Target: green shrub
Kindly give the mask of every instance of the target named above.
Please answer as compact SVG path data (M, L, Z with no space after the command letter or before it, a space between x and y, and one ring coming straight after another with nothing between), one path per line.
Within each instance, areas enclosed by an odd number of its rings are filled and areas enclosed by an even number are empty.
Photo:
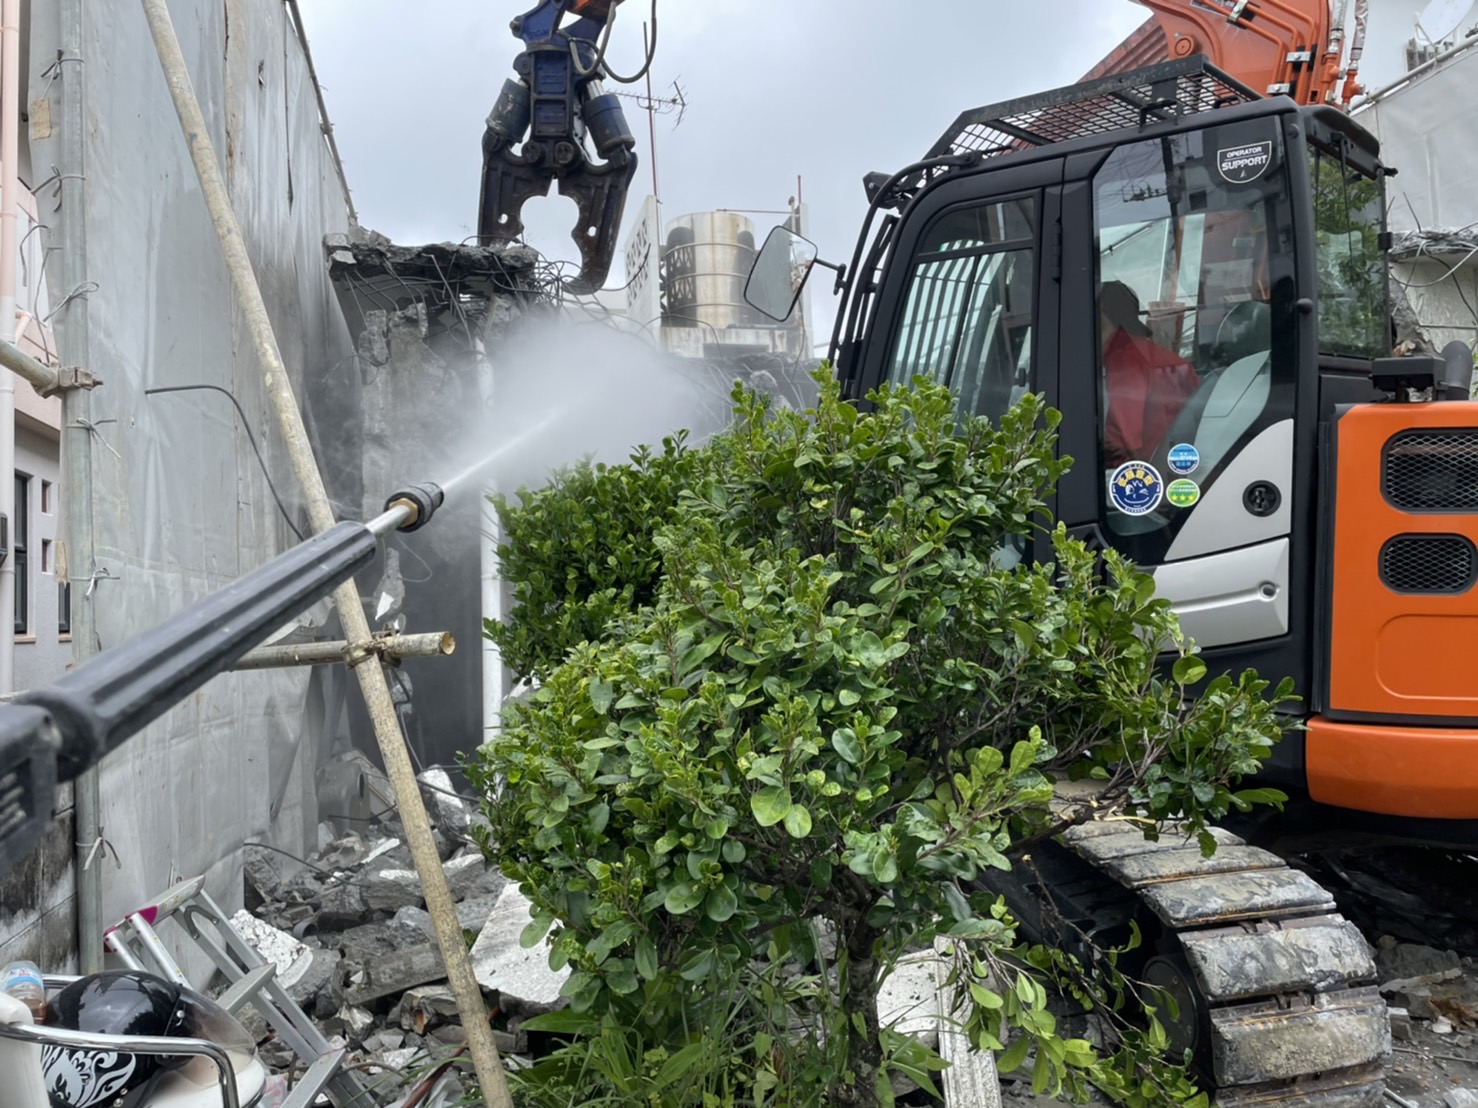
M682 1039L683 1015L737 988L774 988L776 968L807 969L806 988L784 1002L798 1016L805 1064L776 1064L771 1033L740 1051L751 1103L890 1104L889 1076L902 1072L924 1082L936 1060L878 1026L877 987L901 953L943 935L958 943L966 1029L978 1047L1004 1051L1014 1028L1024 1032L1000 1061L1011 1069L1035 1046L1038 1086L1078 1093L1089 1080L1139 1103L1188 1100L1195 1090L1155 1053L1164 1041L1153 1026L1117 1059L1100 1059L1086 1043L1058 1038L1041 978L1077 972L1067 958L1023 945L1004 906L974 881L1065 823L1049 806L1055 777L1098 777L1102 810L1133 805L1154 825L1179 817L1196 833L1230 807L1272 797L1234 793L1235 781L1258 766L1280 734L1275 702L1255 675L1214 680L1189 704L1183 689L1206 675L1150 581L1110 553L1102 575L1094 556L1060 530L1044 532L1046 495L1069 463L1054 456L1057 415L1029 396L998 425L958 417L947 389L883 389L863 415L826 379L814 412L776 412L736 389L733 426L655 478L650 457L622 472L580 473L508 513L512 542L583 543L565 550L564 602L519 617L528 657L563 660L475 758L471 775L488 798L489 852L535 903L529 944L552 932L551 963L573 968L566 991L573 1012ZM1012 540L1048 540L1052 563L998 557ZM1171 680L1156 671L1157 645L1182 651ZM836 932L834 961L813 940L821 920ZM776 1012L745 1011L745 1035Z
M502 622L484 620L485 635L498 646L504 662L518 678L542 677L561 663L569 650L581 642L598 639L612 619L652 603L661 573L661 557L645 537L667 521L697 459L680 434L664 440L660 454L645 445L632 454L630 464L618 466L582 462L558 474L553 484L535 494L521 492L517 506L501 495L493 498L502 533L498 551L501 575L513 585L514 608Z

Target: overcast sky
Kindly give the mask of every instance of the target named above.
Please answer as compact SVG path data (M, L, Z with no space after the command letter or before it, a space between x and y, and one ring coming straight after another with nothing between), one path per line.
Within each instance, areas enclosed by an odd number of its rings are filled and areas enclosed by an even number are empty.
M660 37L653 73L655 95L668 95L678 80L689 103L680 127L672 115L655 121L663 220L696 210L784 208L800 177L822 257L847 260L866 204L860 179L870 170L893 170L922 155L961 110L1073 82L1149 16L1148 10L1124 0L657 0ZM507 28L510 18L535 6L528 0L301 0L311 44L361 222L404 245L465 239L475 233L484 121L520 47ZM525 206L530 243L551 258L574 260L574 207L556 195ZM610 58L619 73L639 69L650 0L627 0L619 9ZM629 200L622 242L651 187L647 115L626 100L642 163ZM823 304L825 282L816 282L817 317L832 314ZM608 285L624 283L619 250ZM777 217L755 215L761 237Z

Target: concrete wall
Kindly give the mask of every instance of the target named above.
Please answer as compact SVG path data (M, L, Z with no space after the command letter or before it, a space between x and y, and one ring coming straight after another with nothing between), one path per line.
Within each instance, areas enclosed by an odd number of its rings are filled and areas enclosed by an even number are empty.
M72 602L93 604L99 647L110 648L269 559L298 540L276 506L230 401L213 391L145 395L162 386L211 385L230 390L241 404L298 528L306 526L257 364L243 328L140 5L86 4L87 212L90 343L85 351L62 349L106 381L92 399L100 436L95 446L92 500L98 535L96 587L89 602L79 581ZM180 877L208 872L211 892L228 908L241 902L241 843L259 837L304 854L317 838L312 779L321 753L303 712L310 677L301 670L220 677L105 762L102 779L104 835L118 858L102 863L105 919L112 922ZM324 233L345 231L349 220L338 175L323 141L312 82L283 4L272 0L175 0L169 5L283 350L311 420L317 400L354 382L341 380L351 345L327 279L320 246ZM57 56L56 5L42 5L30 30L31 57ZM34 873L32 916L67 890L55 863ZM61 120L60 84L32 73L29 98L51 97L53 120ZM53 165L59 158L56 134L31 137L34 164ZM51 220L84 218L83 213L62 211ZM71 573L89 572L72 553ZM52 285L53 301L69 292Z

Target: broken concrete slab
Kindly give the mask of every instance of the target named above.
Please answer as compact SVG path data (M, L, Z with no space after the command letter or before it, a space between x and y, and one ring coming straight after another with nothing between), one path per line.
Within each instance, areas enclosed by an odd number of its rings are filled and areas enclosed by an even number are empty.
M472 815L469 804L456 793L450 775L443 769L430 769L419 775L418 779L423 786L422 791L433 818L442 828L455 834L465 834L470 827Z
M931 1049L937 1047L941 1009L936 970L937 955L931 950L900 959L895 969L883 982L879 990L877 1003L880 1026L916 1037Z
M481 986L532 1004L553 1006L563 1002L559 993L569 976L569 968L554 972L548 966L548 946L544 942L531 949L524 949L520 944L521 933L531 920L530 903L516 884L510 883L503 888L471 952L474 973Z
M479 852L454 858L444 864L443 869L455 901L465 901L496 894L505 880L499 872L491 866Z
M362 966L363 980L348 990L347 1000L352 1004L366 1005L381 998L404 992L416 986L445 980L446 974L439 951L435 946L428 944L368 961Z
M307 946L298 939L242 910L236 913L230 920L232 926L265 960L276 966L280 977L288 972L296 962L308 952Z
M317 949L308 952L284 973L279 976L279 980L299 1007L310 1007L317 996L325 990L336 973L343 958L337 950Z
M1478 1091L1467 1088L1448 1089L1444 1094L1444 1102L1447 1108L1478 1108Z
M428 1029L461 1019L455 998L448 986L431 985L414 988L406 992L393 1016L403 1030L420 1035L428 1034Z
M282 888L283 881L276 858L259 847L247 845L243 858L243 873L245 888L245 906L248 911L254 911L277 898Z
M1457 953L1411 943L1402 943L1387 934L1381 937L1377 944L1375 956L1378 976L1383 991L1396 986L1394 983L1438 975L1436 980L1444 980L1461 975L1462 969L1461 956Z
M1001 1088L993 1052L976 1050L959 1026L957 1014L963 1007L956 987L949 982L952 966L950 942L942 937L935 941L934 948L937 956L933 964L939 1000L940 1019L937 1051L949 1066L939 1077L947 1108L1002 1108Z
M369 853L369 847L362 836L351 831L328 845L320 854L318 861L323 868L334 870L344 870L352 868L362 862Z
M367 920L370 910L365 900L363 888L357 883L344 883L326 887L322 895L317 921L320 931L340 931L363 924Z
M366 873L363 878L363 898L367 907L374 910L394 912L405 906L423 906L424 900L418 876L414 870L396 869L384 869Z

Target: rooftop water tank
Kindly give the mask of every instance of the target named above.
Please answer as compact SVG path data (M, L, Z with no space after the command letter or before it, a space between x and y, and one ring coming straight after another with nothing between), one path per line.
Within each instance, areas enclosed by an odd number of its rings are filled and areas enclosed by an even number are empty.
M745 327L754 325L754 313L743 297L745 286L757 252L753 222L746 217L729 211L684 215L667 224L663 251L664 327L711 327L718 331L731 326Z

